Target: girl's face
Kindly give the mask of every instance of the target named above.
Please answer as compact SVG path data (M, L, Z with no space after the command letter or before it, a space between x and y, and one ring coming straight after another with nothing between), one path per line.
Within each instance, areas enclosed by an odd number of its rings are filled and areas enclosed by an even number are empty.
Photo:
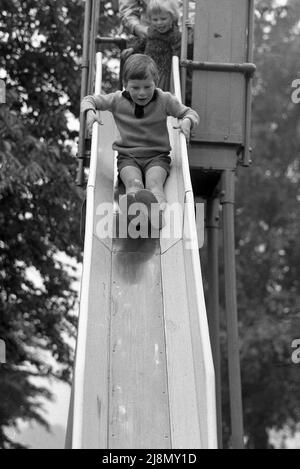
M148 104L152 98L156 87L154 82L152 78L147 78L145 79L138 79L128 80L126 88L130 95L133 101L137 104L144 106Z
M171 29L173 21L173 17L172 16L169 12L164 12L162 11L158 13L152 13L150 19L152 25L157 31L161 33L165 33Z

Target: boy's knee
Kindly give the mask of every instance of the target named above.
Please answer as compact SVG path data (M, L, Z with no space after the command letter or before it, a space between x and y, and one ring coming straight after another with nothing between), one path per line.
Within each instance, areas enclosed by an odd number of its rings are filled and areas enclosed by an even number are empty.
M138 189L143 189L144 187L142 180L141 180L137 178L133 178L129 181L129 185L131 185L133 187L140 188Z
M154 176L147 176L146 180L146 184L148 188L150 188L158 185L159 183L158 178Z
M126 188L133 188L140 189L144 187L143 185L142 176L139 171L134 168L128 167L124 167L120 172L120 178L124 184Z
M125 186L127 191L131 192L135 192L139 190L144 189L144 185L141 179L134 177L128 177L125 182L124 180L123 182Z
M163 186L165 181L165 178L164 178L159 175L152 175L148 177L147 176L146 184L147 188L151 190L157 188L162 189Z

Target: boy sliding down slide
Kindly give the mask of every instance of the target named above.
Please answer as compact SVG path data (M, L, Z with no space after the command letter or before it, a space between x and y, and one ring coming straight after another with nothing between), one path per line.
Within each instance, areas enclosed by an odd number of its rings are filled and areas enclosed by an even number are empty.
M87 96L82 99L81 112L87 112L86 120L88 130L91 131L94 121L101 122L95 111L100 110L108 110L112 113L121 137L113 145L113 149L118 152L117 163L120 178L124 184L126 192L125 199L120 200L120 207L129 206L135 202L144 204L145 212L154 228L161 229L163 225L162 213L167 203L163 188L166 179L169 174L171 159L169 155L171 149L167 126L167 117L172 116L181 120L178 126L189 142L191 128L199 123L199 116L194 110L181 104L175 96L156 87L158 79L158 71L155 63L150 57L143 54L134 54L126 60L123 70L123 80L125 91L118 91L105 95ZM155 212L159 211L161 216L151 216L151 209Z

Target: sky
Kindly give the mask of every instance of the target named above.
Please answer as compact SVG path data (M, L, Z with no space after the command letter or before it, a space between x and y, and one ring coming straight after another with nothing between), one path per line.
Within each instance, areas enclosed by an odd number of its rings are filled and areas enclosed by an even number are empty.
M35 385L47 386L53 394L53 401L51 402L46 399L39 399L43 404L45 410L44 417L52 428L54 434L49 434L45 429L38 425L33 423L30 424L19 421L19 433L12 429L8 429L9 436L18 442L29 445L34 449L47 448L51 449L64 447L65 433L67 424L70 395L70 386L60 381L53 379L45 383L45 378L34 378ZM57 260L64 263L66 271L70 271L73 277L74 273L71 268L76 266L77 272L77 280L71 284L78 293L80 288L81 264L77 264L75 260L62 253L57 254ZM27 274L31 281L35 284L36 288L43 288L43 281L39 273L36 269L31 268L27 270ZM51 354L44 357L46 361L52 362ZM75 343L69 343L74 347Z
M54 395L54 399L52 403L45 399L39 399L43 404L45 410L44 417L48 422L51 428L51 433L36 423L19 422L19 430L9 429L7 431L8 436L16 442L27 445L32 449L63 449L64 447L68 415L70 395L70 386L66 384L53 380L48 386ZM41 379L39 384L46 384Z

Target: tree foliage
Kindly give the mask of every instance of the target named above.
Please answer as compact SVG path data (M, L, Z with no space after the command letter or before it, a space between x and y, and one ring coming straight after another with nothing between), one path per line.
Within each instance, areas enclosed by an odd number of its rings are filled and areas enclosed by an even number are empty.
M7 103L0 107L0 219L1 226L0 247L0 269L1 283L0 306L0 338L5 340L7 351L7 363L0 368L0 448L18 447L5 431L5 427L17 425L18 419L35 420L47 426L40 403L41 395L51 400L51 395L45 387L36 385L32 377L56 377L69 381L73 363L73 350L67 337L74 337L76 330L76 319L74 308L77 298L77 292L72 285L75 278L75 267L66 267L66 259L71 258L80 261L82 245L79 234L81 206L84 193L76 187L74 182L77 163L74 157L74 143L79 135L72 124L79 113L84 11L84 2L80 0L2 0L0 16L0 75L6 74ZM100 26L104 35L115 28L118 21L110 1L102 2ZM106 90L111 86L111 76L106 69L104 76Z
M56 376L69 380L73 353L71 347L66 343L64 335L74 335L76 320L72 312L76 299L76 294L72 286L74 274L67 272L61 257L61 252L80 261L81 251L79 229L81 195L74 185L75 162L68 142L77 135L68 129L67 112L78 114L80 81L79 60L81 52L82 2L46 1L2 1L0 27L0 68L7 73L7 104L0 107L0 201L1 223L0 258L1 291L0 302L0 337L5 340L7 351L7 363L0 368L0 447L18 447L4 432L5 427L15 425L18 418L46 423L39 404L39 396L52 397L44 386L37 386L30 378L36 376ZM59 371L45 361L42 351L46 351L61 364Z

